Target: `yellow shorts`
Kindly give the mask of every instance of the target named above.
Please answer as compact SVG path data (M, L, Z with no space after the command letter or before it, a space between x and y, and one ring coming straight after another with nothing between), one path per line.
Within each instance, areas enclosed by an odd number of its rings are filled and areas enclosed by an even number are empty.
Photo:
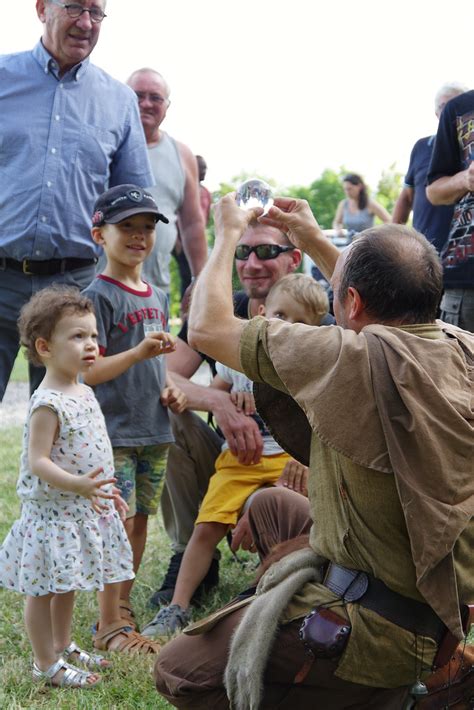
M217 522L235 526L244 503L253 492L265 484L272 484L276 482L282 473L285 466L291 457L285 453L268 456L263 456L258 464L245 466L240 463L235 455L226 448L218 457L216 461L216 472L211 476L207 492L202 502L195 524L206 522Z

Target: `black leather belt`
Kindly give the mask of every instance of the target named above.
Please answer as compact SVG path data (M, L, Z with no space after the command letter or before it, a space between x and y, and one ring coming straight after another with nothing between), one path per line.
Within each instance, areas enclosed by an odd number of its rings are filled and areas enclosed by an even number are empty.
M8 258L0 258L0 267L3 271L7 268L21 272L27 275L52 275L85 267L90 266L96 263L97 259L66 258L64 259L54 259L42 261L37 261L26 259L22 261L18 261Z
M346 602L356 602L380 615L389 621L411 632L432 638L439 643L448 629L431 607L427 604L404 596L392 590L380 580L365 572L349 569L334 563L330 562L326 570L325 577L322 583Z

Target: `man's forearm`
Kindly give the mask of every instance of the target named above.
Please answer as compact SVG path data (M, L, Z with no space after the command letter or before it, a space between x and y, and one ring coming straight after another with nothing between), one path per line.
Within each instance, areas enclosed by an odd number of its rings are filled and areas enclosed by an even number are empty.
M306 243L304 250L315 263L319 269L328 280L331 278L338 258L340 256L340 252L330 239L325 236L319 229L312 241Z
M189 317L188 341L192 347L235 369L240 369L239 350L240 335L246 323L234 316L232 293L232 268L236 241L241 236L242 230L228 231L223 238L217 239L211 255L197 281L193 292Z
M408 192L408 188L404 188L398 198L393 209L392 218L393 223L398 224L406 224L408 220L412 207L413 197L412 199L413 191Z
M212 388L208 386L201 385L186 378L176 373L173 373L173 379L176 384L185 394L187 398L187 409L194 410L212 412L218 409L223 399L230 400L229 394Z
M453 204L461 199L469 190L466 181L466 171L462 171L452 176L443 176L426 187L426 193L429 200L433 205L446 205Z

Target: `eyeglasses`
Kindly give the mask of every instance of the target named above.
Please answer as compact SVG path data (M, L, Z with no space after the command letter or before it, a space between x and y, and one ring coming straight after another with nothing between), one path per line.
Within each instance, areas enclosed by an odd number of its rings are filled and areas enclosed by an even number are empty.
M86 8L79 4L75 3L69 4L65 4L57 0L50 0L51 3L66 10L68 16L72 19L78 19L84 12L88 12L92 23L97 24L102 22L102 20L107 16L99 7Z
M146 99L150 100L152 103L160 105L168 101L168 99L158 94L154 94L143 92L135 92L139 103Z
M251 247L245 244L241 244L236 246L235 255L236 260L247 260L252 252L254 252L259 260L269 260L277 258L281 254L292 250L296 247L290 246L281 246L273 244L261 244Z

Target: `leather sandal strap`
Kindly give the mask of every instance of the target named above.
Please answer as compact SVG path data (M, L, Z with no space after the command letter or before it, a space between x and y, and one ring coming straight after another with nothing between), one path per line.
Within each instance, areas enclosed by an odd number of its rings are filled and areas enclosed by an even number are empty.
M126 638L121 639L115 650L130 653L157 653L161 649L160 645L154 642L134 631L125 633Z
M94 644L96 648L107 650L110 641L119 634L123 634L123 638L118 641L117 645L113 650L118 652L135 653L139 652L144 653L158 653L161 648L161 645L142 636L125 623L121 622L117 622L97 631Z
M98 628L96 632L94 646L101 650L106 650L108 642L118 634L118 633L123 632L124 634L129 633L131 629L130 625L122 620L101 628Z

